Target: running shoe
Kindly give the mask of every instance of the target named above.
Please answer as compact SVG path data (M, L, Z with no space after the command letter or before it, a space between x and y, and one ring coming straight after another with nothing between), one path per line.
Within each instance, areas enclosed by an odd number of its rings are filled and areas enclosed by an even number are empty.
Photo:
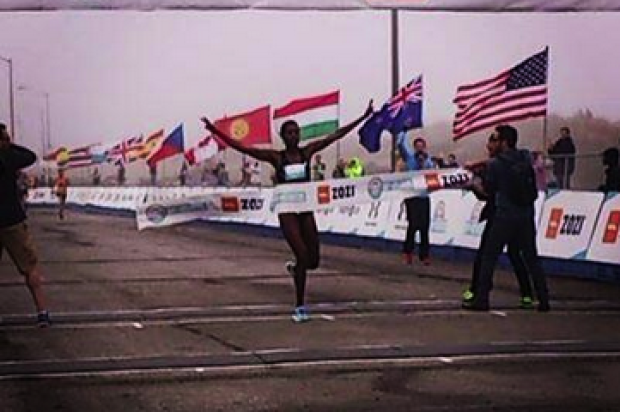
M429 257L425 257L425 258L420 259L423 265L425 266L429 266L431 263L430 259Z
M295 276L295 268L296 264L294 261L290 260L285 263L285 268L288 273L293 277Z
M533 309L534 307L534 302L531 296L522 296L520 299L519 307L522 309Z
M292 314L292 318L293 322L297 323L301 323L306 322L310 320L310 317L308 312L305 306L297 306Z
M462 294L462 299L464 303L467 302L471 302L474 298L474 294L468 287Z
M42 311L37 314L37 325L41 328L45 328L51 326L51 319L49 311Z

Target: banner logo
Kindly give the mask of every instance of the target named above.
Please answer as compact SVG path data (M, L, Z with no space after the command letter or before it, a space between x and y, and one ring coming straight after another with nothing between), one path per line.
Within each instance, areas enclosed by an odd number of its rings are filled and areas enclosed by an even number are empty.
M424 175L424 178L427 186L427 190L431 191L432 190L436 190L440 188L441 188L441 184L438 173L430 173Z
M556 239L559 231L562 219L563 213L563 208L553 208L551 211L549 221L546 232L545 237L548 239Z
M331 187L328 185L321 185L317 187L317 200L319 204L326 204L330 203L331 199L330 192L331 194Z
M241 210L239 198L234 196L222 196L221 199L221 207L224 212L235 213L239 212Z
M620 222L620 210L613 210L610 214L606 225L604 234L603 239L603 244L613 244L617 242L619 232Z
M368 183L368 193L371 198L376 200L380 198L383 192L383 180L379 177L372 177Z
M153 223L158 224L164 221L168 214L168 210L165 206L158 204L153 204L146 207L145 214L148 220Z

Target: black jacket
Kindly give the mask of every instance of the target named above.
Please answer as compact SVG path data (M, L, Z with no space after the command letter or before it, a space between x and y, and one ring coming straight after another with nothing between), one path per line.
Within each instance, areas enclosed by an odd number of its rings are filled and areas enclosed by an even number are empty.
M495 216L511 218L528 217L534 215L534 204L523 206L514 203L508 194L510 190L509 165L514 162L524 161L531 162L531 157L528 151L523 149L520 150L510 149L503 152L488 162L487 170L485 175L484 186L485 192L494 197L495 202Z
M12 144L8 147L0 150L0 228L8 227L19 223L25 220L26 216L22 206L21 197L17 182L18 178L18 171L33 164L36 160L36 155L28 149L17 145Z

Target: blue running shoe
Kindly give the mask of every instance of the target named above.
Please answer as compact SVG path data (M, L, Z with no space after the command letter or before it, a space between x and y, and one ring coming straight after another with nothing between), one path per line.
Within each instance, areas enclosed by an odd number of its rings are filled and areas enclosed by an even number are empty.
M292 314L292 318L293 322L297 323L301 323L306 322L310 320L310 317L308 312L305 306L297 306Z

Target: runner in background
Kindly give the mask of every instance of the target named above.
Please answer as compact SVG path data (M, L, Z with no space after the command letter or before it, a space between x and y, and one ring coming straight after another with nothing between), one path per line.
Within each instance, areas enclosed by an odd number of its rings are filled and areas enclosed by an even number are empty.
M58 169L58 173L57 177L54 182L54 194L58 197L59 203L59 217L62 221L65 217L64 212L65 211L67 195L69 183L69 179L65 175L63 169Z

